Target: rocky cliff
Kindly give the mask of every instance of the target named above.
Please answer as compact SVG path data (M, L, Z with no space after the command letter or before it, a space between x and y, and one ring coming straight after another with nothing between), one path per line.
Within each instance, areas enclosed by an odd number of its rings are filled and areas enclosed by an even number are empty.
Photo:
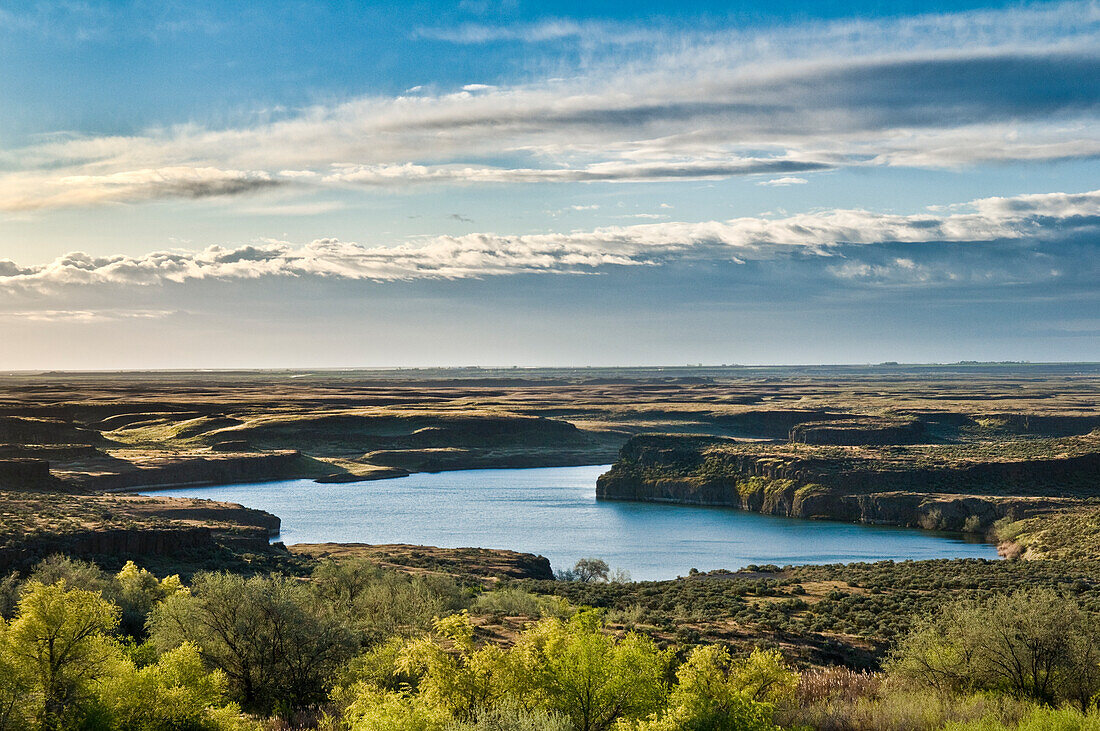
M114 556L125 559L153 556L180 556L197 551L214 550L216 543L209 527L177 527L91 530L55 535L46 534L29 537L19 545L0 549L0 571L24 570L46 557L59 553L77 556Z
M1100 452L1046 458L975 462L958 458L958 449L950 453L955 458L924 466L898 460L896 447L884 453L890 460L864 448L842 451L792 449L792 445L749 444L713 437L646 435L629 440L618 460L597 482L597 499L647 501L734 507L772 515L975 532L983 531L1002 516L1017 519L1071 504L1077 492L1090 484L1099 490Z
M62 474L69 482L80 487L101 490L116 490L198 484L229 484L324 476L335 471L332 467L304 456L295 449L261 453L211 453L162 457L150 460L127 462L115 460L109 465L117 471L103 470L85 473Z

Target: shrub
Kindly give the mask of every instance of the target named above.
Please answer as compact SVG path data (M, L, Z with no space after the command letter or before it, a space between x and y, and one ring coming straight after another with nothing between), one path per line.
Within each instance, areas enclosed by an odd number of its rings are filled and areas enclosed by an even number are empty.
M671 694L667 709L634 726L639 731L765 731L778 728L772 720L773 705L762 701L766 698L788 700L798 682L796 674L785 667L774 653L757 651L748 660L734 661L726 649L715 645L695 648L677 671L677 683Z
M341 614L356 632L361 643L366 646L381 642L392 636L410 637L429 630L433 618L463 608L466 602L462 591L452 579L445 577L412 577L393 571L383 570L366 561L325 561L313 571L311 587L319 603Z
M367 686L359 687L355 700L344 712L345 721L350 731L443 731L452 717L444 709L434 706L418 696L396 691L383 691Z
M477 720L469 723L454 723L447 726L446 731L571 731L572 727L568 720L562 715L548 712L538 709L528 709L512 699L505 699L494 707L483 709L477 714Z
M661 707L667 692L665 672L671 658L668 654L659 652L649 639L631 633L619 640L604 634L597 613L583 612L567 621L544 620L521 636L511 654L518 662L518 672L524 679L523 684L514 688L517 696L533 699L539 707L565 715L576 729L583 731L606 731L618 720L643 718Z
M975 721L963 722L950 722L943 727L944 731L1100 731L1100 714L1094 713L1087 714L1071 709L1035 708L1017 722L1001 720L995 717L986 717Z
M354 729L406 728L384 725L404 713L416 721L410 728L434 729L448 722L457 723L456 729L530 728L537 731L561 729L563 718L569 727L586 731L608 731L620 720L639 720L662 707L667 691L664 679L671 655L659 652L650 640L631 634L619 640L604 633L596 612L585 612L567 621L546 618L521 634L513 648L505 650L492 646L476 647L472 625L464 613L436 620L433 634L405 642L398 652L375 650L372 663L364 663L357 668L358 682L336 695L345 704ZM522 720L525 725L507 726L509 718ZM403 674L410 680L394 683Z
M230 694L248 710L282 714L323 701L338 667L353 655L358 643L343 620L318 603L307 587L281 576L245 578L223 573L196 575L189 593L177 593L157 607L150 617L151 636L158 649L166 651L188 642L198 646L208 662L228 677Z
M98 692L99 703L112 728L123 728L129 731L161 731L165 729L222 730L254 728L255 724L246 721L236 706L225 703L226 677L221 671L207 672L198 649L189 643L163 654L155 663L139 669L131 663L123 663L113 676L101 682Z
M1089 616L1082 611L1075 601L1050 590L1032 590L980 601L957 602L936 616L925 619L899 644L888 663L889 673L943 693L973 690L1002 690L1046 704L1070 701L1087 710L1100 687L1100 639Z
M470 607L470 611L475 614L482 614L500 617L509 616L520 616L537 618L543 615L538 596L517 588L506 588L479 595Z

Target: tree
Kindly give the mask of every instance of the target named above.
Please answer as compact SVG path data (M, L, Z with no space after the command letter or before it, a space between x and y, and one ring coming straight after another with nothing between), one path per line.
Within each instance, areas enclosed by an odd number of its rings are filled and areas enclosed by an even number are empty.
M1100 635L1093 628L1093 623L1074 600L1046 589L1019 592L979 602L960 602L948 607L937 616L919 623L899 645L887 663L890 673L943 692L962 690L1002 690L1049 705L1068 699L1087 709L1100 688Z
M411 636L431 629L433 618L459 608L461 591L453 581L445 577L409 577L394 571L384 571L366 560L326 561L313 571L311 586L320 602L345 616L358 634L362 643L369 646L393 636Z
M160 731L164 729L207 731L254 728L255 724L245 721L237 707L225 702L226 678L220 671L207 672L197 646L185 643L161 656L155 663L139 669L129 662L122 663L115 674L101 682L98 691L99 704L111 727L133 731Z
M671 693L667 710L637 725L637 731L766 731L779 728L772 722L773 704L764 701L793 699L799 676L784 664L778 652L755 650L749 658L737 662L723 646L711 645L695 648L677 671L677 684Z
M718 675L725 674L728 684L740 694L755 701L775 704L792 702L797 689L800 677L786 663L778 650L764 650L756 647L748 657L740 660L734 660L724 648L713 647L709 652L717 653L711 665L716 668Z
M128 561L115 576L115 586L114 597L122 610L121 627L129 634L135 636L143 635L148 615L157 604L174 594L186 591L178 575L172 575L160 581L150 572L137 566L133 561Z
M68 588L63 580L49 586L34 581L28 584L19 603L18 616L4 632L4 651L29 670L36 694L40 699L38 714L41 727L47 731L57 729L78 706L92 696L92 684L107 672L119 655L118 649L107 635L118 626L120 611L97 592Z
M93 563L73 558L60 554L53 554L35 565L28 579L29 582L37 582L47 586L63 581L69 589L78 589L100 593L104 598L112 599L116 592L117 586L112 577Z
M480 709L491 707L511 691L506 654L499 648L491 645L478 649L475 644L473 627L466 612L434 620L435 634L408 642L402 653L399 666L407 673L418 677L418 689L422 698L432 705L445 709L452 716L461 720L473 720Z
M450 714L444 709L426 702L420 697L404 692L379 690L368 686L359 687L355 700L344 710L343 719L351 731L445 731L451 720Z
M513 651L519 666L517 676L526 679L515 688L514 696L531 698L540 707L566 716L578 731L607 731L619 720L641 718L657 709L664 701L667 691L664 677L671 656L658 650L650 639L631 633L619 641L604 633L597 614L593 612L582 612L566 622L555 619L544 620L521 636Z
M323 701L338 667L355 653L358 644L345 622L330 609L317 602L308 588L282 576L245 578L225 573L196 575L189 593L176 593L154 609L149 622L153 641L163 652L189 642L199 647L208 662L227 676L231 693L247 710L284 713Z
M664 679L672 656L658 650L649 639L631 634L619 640L605 633L597 614L590 611L567 620L547 619L524 631L510 650L490 645L477 647L471 622L465 612L436 620L433 634L405 642L402 648L387 642L369 653L369 662L354 661L352 684L334 695L344 703L353 729L407 728L393 722L403 715L409 718L410 728L435 729L449 722L454 729L526 729L548 731L566 726L582 731L609 731L617 722L641 719L661 707L668 692Z
M608 564L601 559L595 558L582 558L577 561L573 568L569 573L569 578L576 581L585 582L608 581L610 572Z
M9 625L0 618L0 731L23 731L31 726L34 717L33 698L35 687L35 679L28 664L13 653L8 639Z

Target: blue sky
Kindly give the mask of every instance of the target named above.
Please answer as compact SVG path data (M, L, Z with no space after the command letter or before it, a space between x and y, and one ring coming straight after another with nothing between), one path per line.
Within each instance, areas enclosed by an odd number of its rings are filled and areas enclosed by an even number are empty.
M0 344L0 368L81 368L748 363L1100 359L1100 5L1094 2L1013 4L897 2L551 3L466 1L456 3L0 2Z

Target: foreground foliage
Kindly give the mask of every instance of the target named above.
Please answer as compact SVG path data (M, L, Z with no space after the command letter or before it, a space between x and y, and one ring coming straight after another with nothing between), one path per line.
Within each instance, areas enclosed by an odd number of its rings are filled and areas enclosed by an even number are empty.
M913 730L1100 729L1100 633L1088 595L1049 588L957 592L898 636L881 672L862 672L840 667L795 669L775 647L737 651L722 643L667 642L651 624L648 607L588 609L556 596L536 595L513 583L487 591L440 577L404 575L354 561L319 564L310 578L199 573L186 585L176 577L159 578L130 563L114 575L82 562L55 556L39 565L25 581L11 576L0 585L6 618L0 624L0 729L230 731L316 728L325 731L770 731L774 729ZM705 601L712 587L737 588L735 605L758 598L781 603L810 577L835 576L839 570L862 587L881 583L886 568L879 564L851 567L755 568L757 590L744 578L666 582ZM646 598L655 584L621 584L596 576L556 587L571 596ZM956 562L898 565L923 570Z

